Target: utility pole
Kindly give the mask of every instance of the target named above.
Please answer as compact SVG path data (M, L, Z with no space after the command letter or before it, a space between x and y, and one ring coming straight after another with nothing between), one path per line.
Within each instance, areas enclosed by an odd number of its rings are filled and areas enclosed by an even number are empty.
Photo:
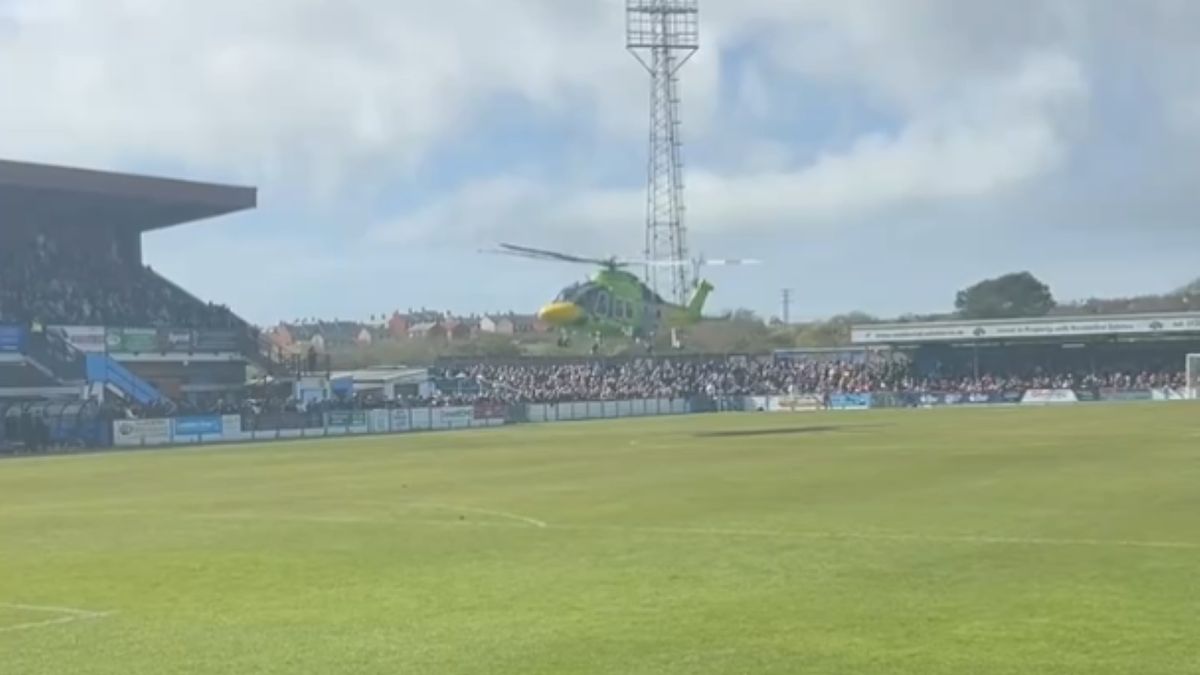
M785 326L791 324L790 315L792 295L792 289L786 288L782 290L782 321Z

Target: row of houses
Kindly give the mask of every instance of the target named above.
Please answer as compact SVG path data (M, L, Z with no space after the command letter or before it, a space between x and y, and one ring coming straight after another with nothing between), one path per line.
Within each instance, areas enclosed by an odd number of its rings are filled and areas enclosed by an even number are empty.
M288 350L302 350L312 346L321 351L368 345L378 342L416 339L457 341L471 339L483 334L513 336L545 334L551 328L534 316L512 313L492 315L457 317L446 313L422 311L373 316L367 322L311 320L281 323L267 331L275 345Z

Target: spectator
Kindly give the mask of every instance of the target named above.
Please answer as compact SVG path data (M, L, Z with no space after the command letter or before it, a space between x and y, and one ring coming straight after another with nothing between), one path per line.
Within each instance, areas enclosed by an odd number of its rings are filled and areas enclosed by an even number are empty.
M0 243L0 322L141 327L159 327L206 329L227 329L240 327L240 322L226 307L203 303L139 264L122 261L117 251L100 247L98 239L82 229L57 238L40 233L29 235L6 233L6 240Z

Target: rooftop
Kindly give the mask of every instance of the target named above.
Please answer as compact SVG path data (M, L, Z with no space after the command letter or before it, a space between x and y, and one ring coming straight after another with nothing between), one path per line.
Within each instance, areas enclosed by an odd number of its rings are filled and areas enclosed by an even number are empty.
M111 224L144 232L255 208L257 204L257 189L250 187L242 187L48 165L0 160L0 221L20 221L42 227L96 223Z

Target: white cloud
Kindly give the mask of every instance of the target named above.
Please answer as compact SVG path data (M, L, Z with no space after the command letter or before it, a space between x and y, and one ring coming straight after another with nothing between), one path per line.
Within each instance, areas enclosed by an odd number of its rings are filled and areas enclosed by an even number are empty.
M1035 55L1006 76L971 84L934 114L916 119L896 135L866 133L845 152L824 154L811 165L792 170L722 174L699 170L688 175L689 226L698 233L747 232L777 228L792 229L855 220L919 202L991 196L1056 168L1068 152L1066 122L1077 123L1079 105L1088 90L1076 63L1060 55ZM628 241L642 219L642 190L598 190L584 187L566 193L536 180L498 178L470 184L415 215L376 227L375 235L391 240L463 236L471 241L526 232L565 242L588 234L603 242Z
M846 151L822 155L815 163L798 171L724 177L701 173L689 181L697 215L694 222L706 228L760 226L854 218L924 200L954 199L993 195L1055 168L1068 151L1066 121L1078 121L1078 104L1087 91L1078 69L1069 59L1041 56L1031 60L1009 77L972 87L960 98L948 101L937 113L915 119L896 136L874 133L865 134Z
M177 161L271 184L292 177L333 193L347 175L394 181L485 110L490 95L514 93L547 110L570 115L573 105L587 105L605 133L644 134L646 88L635 64L621 49L623 21L620 3L546 0L454 0L439 4L369 0L216 0L202 4L188 0L10 0L8 15L17 28L0 41L0 81L5 82L6 104L0 108L0 154L86 162ZM805 75L858 81L913 115L911 134L920 135L967 94L986 100L991 92L968 83L977 76L1001 81L1027 58L1027 21L1000 32L1013 40L981 39L996 33L996 22L961 21L972 16L1008 17L998 9L965 11L947 0L898 3L883 0L787 2L750 0L705 5L704 48L687 69L683 90L688 104L686 137L691 143L705 134L717 105L718 56L723 47L753 34L773 65ZM744 67L742 105L759 117L767 113L770 97L759 66ZM1048 13L1033 2L1026 10L1039 17ZM870 152L866 138L856 152Z
M543 108L564 111L577 96L601 110L600 118L621 120L644 95L643 89L623 86L638 68L621 50L621 13L599 5L538 0L458 0L442 3L359 0L214 0L202 3L189 0L16 0L5 12L12 29L0 33L0 77L5 93L0 112L0 153L90 162L179 161L267 179L299 173L305 178L377 165L393 170L411 165L483 109L490 95L517 94Z
M544 181L513 177L500 177L470 183L413 214L373 225L367 235L368 240L383 244L445 243L464 241L483 247L499 241L563 247L583 253L635 255L628 243L640 236L644 220L643 201L636 192L625 190L601 190L559 191Z
M349 179L402 186L448 143L487 115L494 96L519 97L547 119L590 137L563 141L563 157L610 141L635 148L646 135L646 76L622 49L622 2L610 0L451 0L439 3L394 0L0 0L0 156L130 167L174 165L261 184L264 209L322 192L338 211L378 220L364 245L400 249L467 240L469 250L503 238L595 252L637 253L644 216L641 168L622 181L589 185L563 175L502 165L486 176L462 166L403 214L383 212L345 187ZM1146 0L1140 3L1087 0L705 0L701 51L684 72L688 221L698 238L743 232L786 233L858 223L884 229L915 207L950 208L986 203L996 224L1019 212L1028 223L1087 221L1098 213L1134 223L1189 222L1199 205L1182 179L1200 169L1195 153L1200 128L1200 4L1190 0ZM777 106L785 89L840 92L887 123L847 117L835 142L820 138ZM1080 160L1100 146L1102 160L1117 167L1133 153L1140 162L1116 191ZM362 249L348 246L321 267L352 266ZM1126 147L1122 134L1131 129L1143 135ZM701 144L717 159L697 163ZM1128 101L1114 81L1143 98ZM614 175L607 163L588 175ZM931 222L945 232L962 222ZM297 251L321 251L309 241Z

